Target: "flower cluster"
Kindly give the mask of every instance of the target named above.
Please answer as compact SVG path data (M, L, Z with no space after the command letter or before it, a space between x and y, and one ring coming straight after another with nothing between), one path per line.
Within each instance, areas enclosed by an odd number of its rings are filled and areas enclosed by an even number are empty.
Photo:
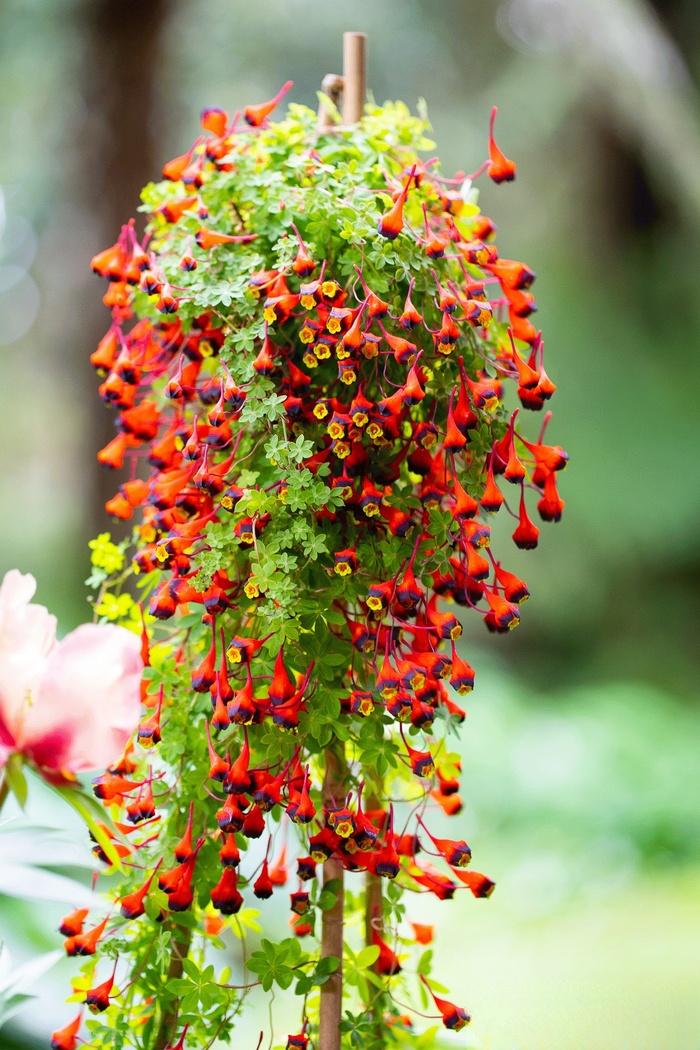
M426 943L425 927L402 938L399 886L450 898L459 887L487 897L494 883L467 868L472 854L465 840L437 837L425 824L433 812L459 813L459 766L445 739L466 714L455 698L472 690L475 672L455 644L463 630L455 609L479 615L491 632L517 627L528 587L492 554L489 523L494 515L513 516L515 546L531 550L540 535L527 506L533 496L541 519L557 522L564 506L556 486L567 453L543 441L549 413L535 441L520 432L521 410L540 411L556 389L544 370L542 337L533 325L532 270L500 255L470 179L443 177L437 159L421 160L427 124L401 106L369 107L359 126L318 132L312 112L294 104L279 125L268 122L275 101L228 117L221 109L204 111L201 137L143 193L150 226L142 243L129 223L114 246L93 258L93 270L107 280L112 323L91 359L101 375L100 395L116 412L117 435L98 455L105 466L130 472L106 507L116 518L135 521L133 570L143 591L147 693L136 745L94 783L95 792L117 819L107 860L129 868L119 900L120 913L83 932L83 914L63 923L68 954L131 953L143 993L121 994L119 1008L148 1031L139 1047L188 1025L192 1045L228 1031L240 997L227 980L202 979L152 949L165 930L180 956L195 954L254 898L264 899L288 882L287 855L296 843L296 879L290 902L293 937L247 960L265 988L297 979L305 996L303 1027L287 1044L304 1048L315 1031L315 994L340 962L299 946L336 897L316 884L317 865L329 860L380 884L364 969L350 951L343 964L370 1009L381 1008L392 1025L404 1023L390 992L401 967L399 944ZM97 985L91 960L83 999L98 1013L115 1001L114 976ZM495 182L511 181L516 168L495 145L492 122L486 170ZM423 966L418 989L429 988L445 1026L459 1029L469 1018L463 1009L435 996ZM149 1006L148 990L170 964L169 999ZM96 1045L110 1046L108 1030L92 1021ZM509 383L522 407L505 410ZM53 1045L71 1050L74 1030Z

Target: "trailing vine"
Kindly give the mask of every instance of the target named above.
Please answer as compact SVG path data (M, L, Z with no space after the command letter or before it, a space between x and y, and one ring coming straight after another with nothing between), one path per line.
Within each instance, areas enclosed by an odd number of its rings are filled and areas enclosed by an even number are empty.
M69 955L85 956L73 999L88 1004L89 1045L111 1050L204 1047L227 1039L251 988L295 990L300 1006L299 1032L288 1037L287 1048L329 1050L322 1003L335 999L343 1045L374 1048L403 1041L415 1021L405 1003L452 1030L470 1018L430 976L432 931L408 922L404 891L489 896L494 882L470 867L471 849L463 839L443 837L440 814L459 814L459 757L449 742L466 716L460 701L473 687L474 671L457 646L463 616L480 617L491 632L516 627L528 586L502 565L489 546L492 515L513 516L513 542L523 550L537 546L539 530L530 516L533 498L544 521L559 520L563 507L556 480L568 457L540 435L530 440L520 431L521 410L541 411L556 389L545 371L528 266L501 257L471 178L445 178L431 149L425 112L414 117L402 103L369 106L358 125L318 131L314 112L294 103L279 124L268 119L277 100L234 114L205 110L200 138L142 193L148 233L140 243L131 223L92 266L105 279L112 323L91 359L101 376L100 395L116 414L117 434L98 456L109 469L128 471L107 510L134 525L131 542L116 547L106 533L92 543L96 614L142 634L145 712L135 740L93 787L107 813L96 853L107 866L113 907L93 926L77 911L62 926ZM264 898L289 892L290 929L280 937L260 936ZM486 172L497 182L512 180L516 168L495 145L492 126ZM233 937L240 943L237 974L216 959ZM76 1022L53 1035L55 1048L73 1050ZM508 385L521 408L506 408Z

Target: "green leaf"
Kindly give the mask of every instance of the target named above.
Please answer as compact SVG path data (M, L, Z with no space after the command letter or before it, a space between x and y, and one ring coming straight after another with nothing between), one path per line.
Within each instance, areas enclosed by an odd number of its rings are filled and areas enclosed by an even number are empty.
M168 981L166 985L167 990L177 996L180 996L192 990L192 982L183 978L175 978Z
M54 791L70 805L81 817L92 835L104 852L111 864L120 872L124 872L122 861L111 839L98 824L97 819L103 824L111 823L104 809L92 798L77 788L70 786L63 786L51 785Z
M5 765L5 778L8 786L15 796L21 808L24 809L27 798L28 791L26 778L22 767L23 763L22 756L18 753L14 753Z
M183 970L193 981L199 981L200 977L200 971L196 964L191 959L187 958L183 960Z
M321 894L318 901L318 907L323 911L331 910L337 902L338 896L327 889L324 889Z
M317 91L317 98L320 104L323 106L329 120L334 124L338 124L342 122L342 117L336 105L328 95L321 91Z
M363 970L368 968L376 962L380 953L379 945L369 945L362 949L358 954L356 958L356 965L358 969Z
M295 995L307 995L314 986L314 981L311 976L304 975L298 979L295 989Z
M340 965L340 958L330 955L329 956L325 956L318 961L315 972L317 976L329 975L337 971Z

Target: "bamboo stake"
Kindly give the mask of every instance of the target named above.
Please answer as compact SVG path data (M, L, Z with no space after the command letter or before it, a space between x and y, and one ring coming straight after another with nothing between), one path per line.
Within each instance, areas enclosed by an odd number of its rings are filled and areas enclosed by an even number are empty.
M323 913L321 945L321 957L334 956L340 960L340 966L321 987L318 1050L340 1050L341 1043L340 1028L342 1013L343 980L342 973L344 911L344 868L340 862L332 858L324 863L324 887L333 881L337 900L332 908ZM337 91L342 83L342 117L345 125L355 124L363 115L366 90L366 34L346 31L343 38L343 78L330 75L324 79L324 90L332 98L331 91ZM332 747L325 750L325 771L323 787L323 807L330 808L346 795L345 778L347 774L344 755L340 759ZM319 127L323 128L328 123L324 109L319 112Z
M343 89L343 77L337 74L328 74L323 78L322 85L322 92L329 97L337 108L339 102L341 93ZM331 118L326 109L325 105L321 102L318 109L318 130L321 131L327 130L333 126Z
M341 1043L340 1032L343 986L342 971L344 908L344 868L340 862L332 858L324 863L324 887L334 880L336 901L333 907L323 912L321 947L321 957L334 956L340 960L340 966L321 987L318 1050L340 1050ZM339 799L345 797L344 760L340 761L333 749L329 746L325 752L325 771L323 787L323 797L324 807L331 808L337 804Z
M347 125L355 123L363 117L366 91L366 47L367 39L366 34L357 32L346 32L343 36L343 87L342 110L343 121Z

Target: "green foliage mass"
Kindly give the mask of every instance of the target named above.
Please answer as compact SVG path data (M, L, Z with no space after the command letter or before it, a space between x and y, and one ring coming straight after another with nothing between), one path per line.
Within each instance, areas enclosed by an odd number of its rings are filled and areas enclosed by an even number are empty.
M293 104L284 120L262 129L211 170L176 223L167 219L166 206L183 198L192 189L165 181L147 186L142 196L161 281L177 300L177 318L186 336L210 324L223 332L223 344L204 348L199 381L223 374L245 391L245 401L231 428L236 470L236 499L217 516L186 552L191 587L203 592L221 577L247 583L239 604L217 616L217 625L263 642L254 664L255 681L272 676L279 653L298 684L313 664L312 688L294 729L265 721L246 725L252 768L272 770L309 763L311 798L320 813L326 748L332 747L348 763L343 786L355 796L363 783L373 801L407 799L422 813L431 787L413 777L395 721L379 703L360 716L343 711L341 699L349 687L375 687L346 630L346 616L365 602L369 581L390 579L416 554L416 571L425 582L444 569L459 525L438 499L429 506L429 531L419 537L370 528L362 519L335 515L346 499L325 461L313 462L328 434L329 405L319 401L316 420L297 422L285 411L286 393L255 365L263 338L303 341L303 314L281 320L250 278L261 272L289 270L300 236L311 258L324 261L325 281L351 288L358 304L365 294L359 274L398 317L410 292L426 323L412 334L418 354L426 351L425 380L436 407L432 422L444 429L449 399L459 379L458 352L472 375L489 374L488 351L505 341L506 324L495 319L483 339L465 324L459 351L433 350L442 315L436 300L436 282L462 281L469 268L453 257L430 258L421 242L425 208L442 207L433 189L417 187L405 202L405 230L394 241L379 235L376 224L430 143L426 118L398 103L370 107L358 126L318 131L314 112ZM319 990L340 961L320 954L316 927L335 896L313 881L306 915L313 947L304 951L298 937L264 941L250 954L245 941L259 914L250 908L218 920L208 897L221 876L220 843L206 836L197 857L194 908L176 913L154 878L140 919L118 920L101 954L128 961L132 976L104 1014L88 1021L93 1047L149 1050L188 1024L187 1046L203 1047L228 1038L250 986L296 990L312 1037L318 1016ZM181 608L165 627L144 611L151 655L145 678L153 702L162 688L161 742L145 740L138 750L138 775L151 773L159 826L115 833L117 842L138 846L138 861L118 887L119 898L135 890L158 863L169 871L192 804L195 837L213 827L223 799L207 785L210 758L206 731L212 708L208 692L192 694L191 675L210 649L211 619ZM364 921L365 899L351 883L346 895L345 1016L342 1035L347 1045L380 1046L403 1040L400 1024L379 1030L371 1018L399 1016L401 1000L426 997L430 952L393 977L376 972L377 946L362 947L352 928ZM139 631L141 616L123 587L135 572L144 610L161 585L175 555L147 514L133 536L139 549L132 566L123 567L123 552L102 535L92 546L97 613ZM421 508L410 467L379 429L372 449L374 478L391 487L392 506L409 515ZM459 480L478 499L486 455L506 430L502 407L479 407ZM412 939L398 931L405 911L400 891L417 885L404 869L383 894L380 917L394 950L412 956ZM375 401L406 380L407 365L388 354L381 368L367 371L363 391ZM208 960L228 929L240 940L243 979L235 983ZM444 744L457 719L441 709L429 733L431 758L449 776L455 758ZM344 398L336 361L307 354L303 361L320 387ZM163 327L157 296L139 287L132 296L135 317ZM466 239L479 215L475 192L467 187L460 198L455 228ZM263 857L238 833L244 889L260 874ZM213 735L217 754L238 757L243 741L240 726ZM204 250L197 243L203 228L230 236L257 235L248 243L226 243ZM307 853L309 828L287 824L271 835L276 853L291 832ZM361 571L334 572L334 553L353 549ZM76 1000L97 980L93 957L84 965ZM152 382L151 397L166 407L167 373ZM233 690L244 690L248 665L231 665ZM283 818L283 808L275 802L267 815L273 827ZM406 733L420 751L423 733L407 723ZM409 426L422 417L417 405L405 425ZM196 268L182 269L186 257L196 260Z

